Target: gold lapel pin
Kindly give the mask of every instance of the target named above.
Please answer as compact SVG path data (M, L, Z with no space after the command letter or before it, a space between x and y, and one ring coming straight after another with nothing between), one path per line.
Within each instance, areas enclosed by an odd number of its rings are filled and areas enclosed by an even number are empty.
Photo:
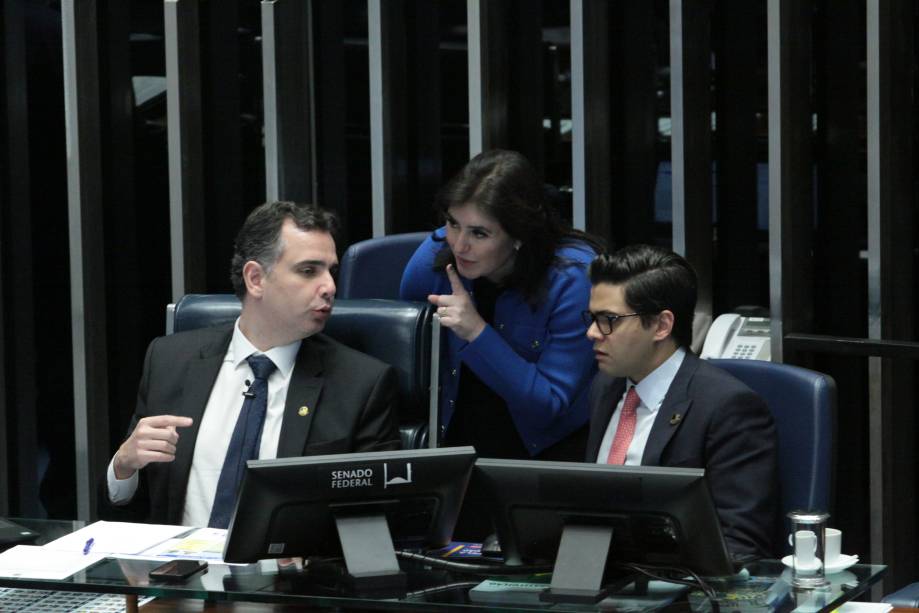
M670 425L676 425L681 422L682 418L682 415L678 413L675 413L671 416L670 421Z
M298 415L302 417L308 415L310 410L308 406L301 406L298 411Z

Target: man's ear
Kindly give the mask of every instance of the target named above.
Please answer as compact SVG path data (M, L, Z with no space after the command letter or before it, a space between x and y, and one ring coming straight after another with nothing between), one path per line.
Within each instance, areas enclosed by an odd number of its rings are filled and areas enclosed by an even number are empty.
M657 341L664 340L671 337L675 320L673 312L665 309L658 314L657 319L657 323L654 338Z
M247 289L247 294L256 298L260 298L264 290L264 283L266 275L264 270L260 264L253 260L249 260L244 265L242 271L242 277Z

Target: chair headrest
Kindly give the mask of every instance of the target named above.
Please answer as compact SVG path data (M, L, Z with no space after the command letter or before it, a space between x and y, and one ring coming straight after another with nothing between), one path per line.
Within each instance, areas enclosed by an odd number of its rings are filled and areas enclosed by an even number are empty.
M202 328L217 326L233 322L238 317L241 310L241 304L238 298L232 294L187 294L178 301L175 306L173 326L173 332L180 332Z
M398 299L403 270L419 245L430 235L426 232L397 234L374 238L352 244L342 256L337 284L339 297L348 299L371 298Z
M428 414L431 358L431 331L434 308L426 303L376 299L358 299L354 300L336 300L332 315L325 326L324 333L350 347L379 359L397 369L401 396L400 403L400 419L418 418L426 419Z

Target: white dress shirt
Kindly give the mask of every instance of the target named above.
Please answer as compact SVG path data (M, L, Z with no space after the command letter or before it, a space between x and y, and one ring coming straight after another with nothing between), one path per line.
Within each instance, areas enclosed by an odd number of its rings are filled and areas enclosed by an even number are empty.
M685 357L685 350L681 346L677 351L637 384L628 379L625 392L618 402L600 445L596 462L602 464L607 462L618 425L625 396L630 388L635 386L640 402L636 410L636 427L625 458L625 465L640 465L654 421L666 395Z
M251 355L260 353L242 333L237 319L229 346L222 363L200 422L186 493L182 525L204 527L208 524L219 478L228 446L244 401L243 393L254 376L246 360ZM278 444L288 387L301 340L286 345L272 348L265 353L277 367L268 378L268 392L267 409L260 442L259 459L276 458ZM112 460L108 469L108 486L110 501L115 504L124 504L131 500L138 486L138 473L125 480L116 479ZM163 412L168 413L169 408L163 406Z

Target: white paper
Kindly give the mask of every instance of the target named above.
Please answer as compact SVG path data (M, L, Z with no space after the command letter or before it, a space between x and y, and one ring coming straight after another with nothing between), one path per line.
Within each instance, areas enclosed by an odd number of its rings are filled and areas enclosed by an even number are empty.
M167 540L189 531L190 527L167 525L98 521L77 531L62 537L45 545L44 549L62 552L77 552L82 554L91 538L90 553L114 556L119 554L137 555Z
M223 551L227 533L227 529L211 528L200 528L180 538L169 539L144 551L142 555L146 557L151 556L167 559L185 559L204 560L214 562L221 562L223 557Z
M883 613L892 609L892 605L888 603L879 603L867 602L849 601L840 606L836 611L838 613Z
M64 579L102 559L105 556L97 553L82 554L82 549L78 552L59 551L49 550L43 547L26 545L18 545L0 554L0 576L8 577L58 580Z

